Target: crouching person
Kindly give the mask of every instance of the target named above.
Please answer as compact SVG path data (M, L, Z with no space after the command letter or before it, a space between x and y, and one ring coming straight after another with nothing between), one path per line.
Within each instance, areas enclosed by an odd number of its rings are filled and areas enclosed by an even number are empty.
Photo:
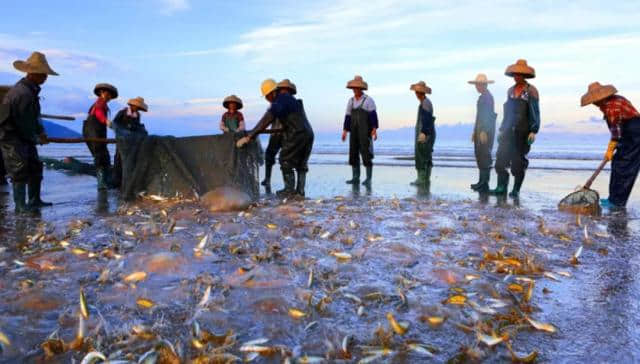
M149 108L142 97L135 97L137 98L130 99L127 104L128 106L118 112L113 120L112 126L117 137L127 137L132 135L141 136L145 136L148 134L144 124L141 123L141 117L140 112L147 112ZM120 151L116 148L112 178L111 184L112 183L114 187L119 187L122 182L122 160Z

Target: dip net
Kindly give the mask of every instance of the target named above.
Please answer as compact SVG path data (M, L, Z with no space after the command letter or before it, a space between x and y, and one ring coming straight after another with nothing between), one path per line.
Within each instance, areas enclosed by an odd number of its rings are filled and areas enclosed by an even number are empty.
M591 185L607 163L607 159L603 160L583 187L570 194L560 201L558 205L559 210L578 214L591 215L599 215L601 212L600 201L600 197L597 191L590 189Z

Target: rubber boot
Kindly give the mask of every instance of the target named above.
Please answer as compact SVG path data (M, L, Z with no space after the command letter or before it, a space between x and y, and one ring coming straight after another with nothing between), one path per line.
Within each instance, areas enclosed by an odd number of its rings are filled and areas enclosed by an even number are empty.
M105 179L108 189L116 189L119 187L119 183L116 183L114 179L114 174L112 168L108 168L104 170L106 171L106 175Z
M477 191L477 190L483 183L483 171L481 168L479 171L479 177L478 182L470 185L470 187L473 191Z
M277 191L276 195L285 197L295 194L295 174L293 170L291 169L284 170L282 170L284 185L284 189Z
M519 198L519 192L522 185L524 178L524 174L523 176L515 177L514 179L514 183L512 191L509 194L509 196L515 199Z
M33 208L32 208L26 204L26 193L27 187L25 183L18 183L14 182L12 185L13 189L13 195L15 206L15 211L17 214L28 213L33 212Z
M38 208L52 206L53 204L49 202L41 201L41 186L42 180L37 181L33 181L28 184L28 195L29 201L28 203L30 207Z
M352 179L345 182L348 184L359 184L360 180L360 165L356 165L358 166L352 166Z
M430 179L432 170L432 166L427 166L425 170L424 182L424 186L430 186Z
M104 169L101 168L96 170L97 185L97 189L100 190L104 190L108 188L107 182L106 179L106 173Z
M0 176L0 186L4 186L9 184L8 183L5 177L4 176Z
M472 185L472 189L480 193L485 193L489 192L490 170L491 169L481 169L480 172L480 180L478 184L477 184L475 188L473 186L475 185Z
M497 187L494 189L489 191L490 195L502 196L506 195L508 191L509 174L505 172L505 174L498 175Z
M296 192L299 196L304 197L305 195L306 174L306 172L302 171L298 171L297 173L297 177Z
M366 169L366 179L363 181L362 185L363 185L369 188L371 187L372 175L372 166L367 166Z
M265 166L265 177L263 181L261 183L262 186L270 186L271 175L272 173L273 164L271 164L267 163Z
M423 186L425 183L425 177L426 175L425 170L421 169L420 169L418 170L417 171L417 179L414 181L410 183L410 185L415 186Z

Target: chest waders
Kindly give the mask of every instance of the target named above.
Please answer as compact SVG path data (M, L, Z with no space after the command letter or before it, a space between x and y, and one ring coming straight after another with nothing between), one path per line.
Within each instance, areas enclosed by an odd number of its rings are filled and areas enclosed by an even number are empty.
M418 139L423 127L423 123L433 122L433 120L423 120L424 113L420 111L423 105L419 105L415 130L414 147L415 167L417 171L417 180L411 183L411 185L420 186L426 186L430 184L430 178L433 165L432 158L433 148L436 136L435 133L435 128L433 135L427 135L427 140L424 142L419 142Z
M261 184L266 187L270 190L270 183L273 165L275 164L276 160L276 156L280 150L282 146L282 133L276 133L274 134L270 134L268 144L265 153L265 177ZM283 127L277 118L276 120L272 125L272 129L279 129Z
M352 180L347 181L348 184L358 184L360 181L360 157L362 158L362 162L366 169L367 176L363 184L370 187L372 174L372 161L374 157L373 150L373 144L371 134L372 129L369 120L369 112L363 108L367 96L363 96L360 106L351 110L351 118L349 144L350 144L349 153L349 163L352 167L353 175Z
M492 163L492 155L491 155L495 137L495 123L497 115L492 108L490 111L486 105L482 105L480 100L478 100L477 107L477 112L479 116L487 118L488 120L477 119L474 128L474 152L479 172L479 181L469 187L473 190L482 193L486 193L489 191L490 171ZM482 132L486 133L487 139L486 143L482 144L480 138Z
M297 194L301 196L305 195L306 174L308 170L308 162L312 149L314 135L311 127L305 115L304 110L290 113L285 120L282 120L284 132L282 138L282 145L279 158L285 186L283 190L277 191L278 195L288 195ZM297 184L294 189L295 180L294 169L297 173Z
M110 155L106 143L85 142L94 159L94 164L96 168L97 187L100 191L108 188L109 182L108 184L110 169ZM107 127L99 121L93 113L93 107L92 107L87 118L83 123L82 135L86 138L106 138L107 134Z
M609 202L617 207L624 207L626 204L631 193L636 179L640 170L640 117L636 117L626 121L622 125L622 135L618 143L611 165L611 172L609 188Z
M511 197L517 198L525 176L525 172L528 166L528 161L526 157L530 150L530 146L527 141L529 133L528 101L518 98L509 98L504 108L506 127L501 133L496 157L495 169L498 177L498 184L496 189L491 191L492 194L501 195L506 195L508 189L509 175L506 168L510 168L511 173L514 177L514 183L512 192L510 194Z

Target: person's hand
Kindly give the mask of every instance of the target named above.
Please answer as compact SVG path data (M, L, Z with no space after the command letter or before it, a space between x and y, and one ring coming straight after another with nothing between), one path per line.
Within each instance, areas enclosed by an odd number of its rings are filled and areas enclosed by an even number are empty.
M527 139L527 143L530 145L531 145L535 142L536 136L536 134L532 132L528 135Z
M107 119L107 123L106 124L108 128L113 129L113 125L112 121Z
M479 138L480 144L487 144L488 140L488 136L486 132L482 131L481 133L480 131Z
M371 132L371 136L375 142L376 139L377 141L377 129L375 128L374 129L373 128Z
M39 142L39 143L43 145L45 144L49 144L49 141L47 136L45 132L43 132L38 136Z
M618 142L614 140L611 140L608 145L607 150L605 154L605 158L607 161L611 161L613 159L614 151L616 150L617 144Z
M341 140L344 142L346 139L347 135L347 131L345 130L344 129L341 137Z
M474 143L475 143L475 131L474 131L471 136L471 142Z
M418 142L421 143L425 143L427 140L427 136L426 134L421 132L418 137Z
M251 138L248 136L247 136L240 138L236 143L236 147L239 148L243 147L245 145L250 142Z

